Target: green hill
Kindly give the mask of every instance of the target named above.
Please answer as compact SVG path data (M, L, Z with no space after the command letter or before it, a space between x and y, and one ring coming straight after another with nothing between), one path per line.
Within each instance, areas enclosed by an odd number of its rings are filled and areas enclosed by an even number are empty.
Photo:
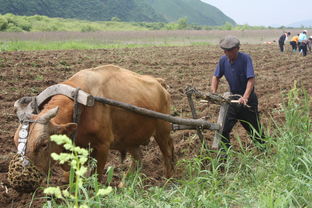
M199 0L169 0L171 1L165 0L147 0L154 10L158 12L161 16L165 17L167 21L171 22L176 20L182 17L186 17L190 23L202 25L210 25L214 26L219 25L223 25L228 22L234 25L237 24L232 19L223 14L220 10L215 7L203 2Z
M204 3L199 0L86 0L26 0L0 0L0 14L12 13L12 14L25 16L40 15L51 17L73 18L78 19L96 21L105 21L110 20L114 17L123 21L146 22L172 22L182 18L186 17L189 23L201 25L222 25L228 22L232 24L236 24L233 20L225 15L218 9L208 4Z
M113 17L117 17L123 21L129 20L130 21L145 21L149 22L154 21L165 21L165 19L155 13L155 11L141 0L72 0L0 0L0 14L11 13L17 15L26 15L24 16L41 15L51 17L74 18L95 21L100 21L109 20Z

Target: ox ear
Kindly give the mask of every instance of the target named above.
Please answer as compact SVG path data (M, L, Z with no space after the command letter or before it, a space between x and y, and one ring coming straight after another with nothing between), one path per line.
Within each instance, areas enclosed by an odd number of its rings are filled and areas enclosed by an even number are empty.
M57 125L57 130L56 128L57 134L64 134L68 136L72 135L77 128L78 124L77 126L77 123L69 123L65 124Z
M59 108L57 107L54 108L49 110L45 113L45 114L40 117L40 121L43 123L48 123L52 118L56 116L57 113Z

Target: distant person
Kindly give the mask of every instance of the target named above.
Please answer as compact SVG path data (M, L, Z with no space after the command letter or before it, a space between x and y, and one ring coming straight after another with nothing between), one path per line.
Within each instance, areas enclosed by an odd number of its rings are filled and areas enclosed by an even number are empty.
M311 53L312 47L312 37L311 35L308 39L308 45L307 45L310 53Z
M280 37L278 43L279 41L279 47L281 52L284 52L284 47L286 40L287 42L288 36L290 36L291 33L290 32L287 32L283 33Z
M300 54L301 52L303 56L306 56L307 54L307 49L308 41L307 30L304 30L303 32L299 34L298 43L299 41L299 48Z
M290 42L290 44L292 47L292 51L295 52L297 51L298 46L299 34L298 34L294 36L293 36Z
M224 76L228 82L231 94L232 94L231 99L238 100L238 104L236 103L230 104L225 119L224 127L222 133L222 141L226 148L230 147L230 138L229 140L230 132L238 120L244 128L245 128L253 140L257 143L264 144L264 135L260 125L258 109L258 99L254 89L255 81L255 75L251 56L245 53L239 52L240 46L240 42L236 37L228 36L221 40L219 44L225 55L220 58L211 81L211 92L216 94L221 77ZM223 155L225 149L222 148ZM221 156L225 157L226 159L226 154Z

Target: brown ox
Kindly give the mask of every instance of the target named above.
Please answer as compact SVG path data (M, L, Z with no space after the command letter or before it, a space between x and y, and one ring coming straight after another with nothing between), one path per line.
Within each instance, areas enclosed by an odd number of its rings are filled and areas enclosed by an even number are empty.
M129 152L136 160L140 159L138 152L139 146L147 144L151 136L153 135L163 155L167 177L172 177L174 166L173 144L170 134L171 127L169 123L165 121L147 117L119 108L97 102L92 107L80 106L82 110L79 124L72 123L74 101L63 95L55 95L44 105L41 111L38 115L32 115L32 120L38 120L41 122L35 122L30 124L26 151L26 155L42 171L47 172L49 168L50 156L52 152L60 153L63 149L50 140L50 136L54 134L65 134L70 136L75 129L77 134L76 141L76 145L87 148L90 144L93 150L92 155L97 161L97 170L99 177L103 174L103 170L107 159L109 148L118 150L122 153ZM157 79L150 76L140 75L125 69L112 65L107 65L80 71L63 83L82 90L94 96L104 97L141 107L166 114L170 114L170 95ZM21 124L14 137L15 144L18 145L18 134Z

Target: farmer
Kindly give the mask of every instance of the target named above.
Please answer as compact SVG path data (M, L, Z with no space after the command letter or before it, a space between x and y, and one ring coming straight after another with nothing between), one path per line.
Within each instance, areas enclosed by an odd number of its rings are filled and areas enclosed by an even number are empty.
M284 52L284 47L286 40L287 42L288 36L290 36L291 33L289 32L285 32L287 33L283 33L280 37L278 43L279 41L279 47L281 52Z
M301 33L300 33L298 41L299 41L299 48L300 54L301 52L303 56L306 56L307 54L307 47L308 41L307 30L305 30Z
M298 34L294 36L293 36L290 42L290 44L292 47L292 51L295 52L297 51L299 36L299 34Z
M249 134L254 141L259 144L264 144L264 135L260 126L258 107L258 100L254 90L255 81L255 77L253 65L251 57L245 53L239 52L240 46L240 42L236 37L228 36L221 40L219 44L225 55L220 58L211 81L211 89L212 93L216 93L219 85L220 78L224 75L229 85L230 91L233 96L229 97L233 100L238 100L238 103L234 103L230 104L225 119L224 127L222 133L223 150L230 147L229 135L236 122L239 121ZM261 149L262 145L258 145Z
M311 52L312 48L312 37L311 35L308 39L308 44L307 45L310 52Z

